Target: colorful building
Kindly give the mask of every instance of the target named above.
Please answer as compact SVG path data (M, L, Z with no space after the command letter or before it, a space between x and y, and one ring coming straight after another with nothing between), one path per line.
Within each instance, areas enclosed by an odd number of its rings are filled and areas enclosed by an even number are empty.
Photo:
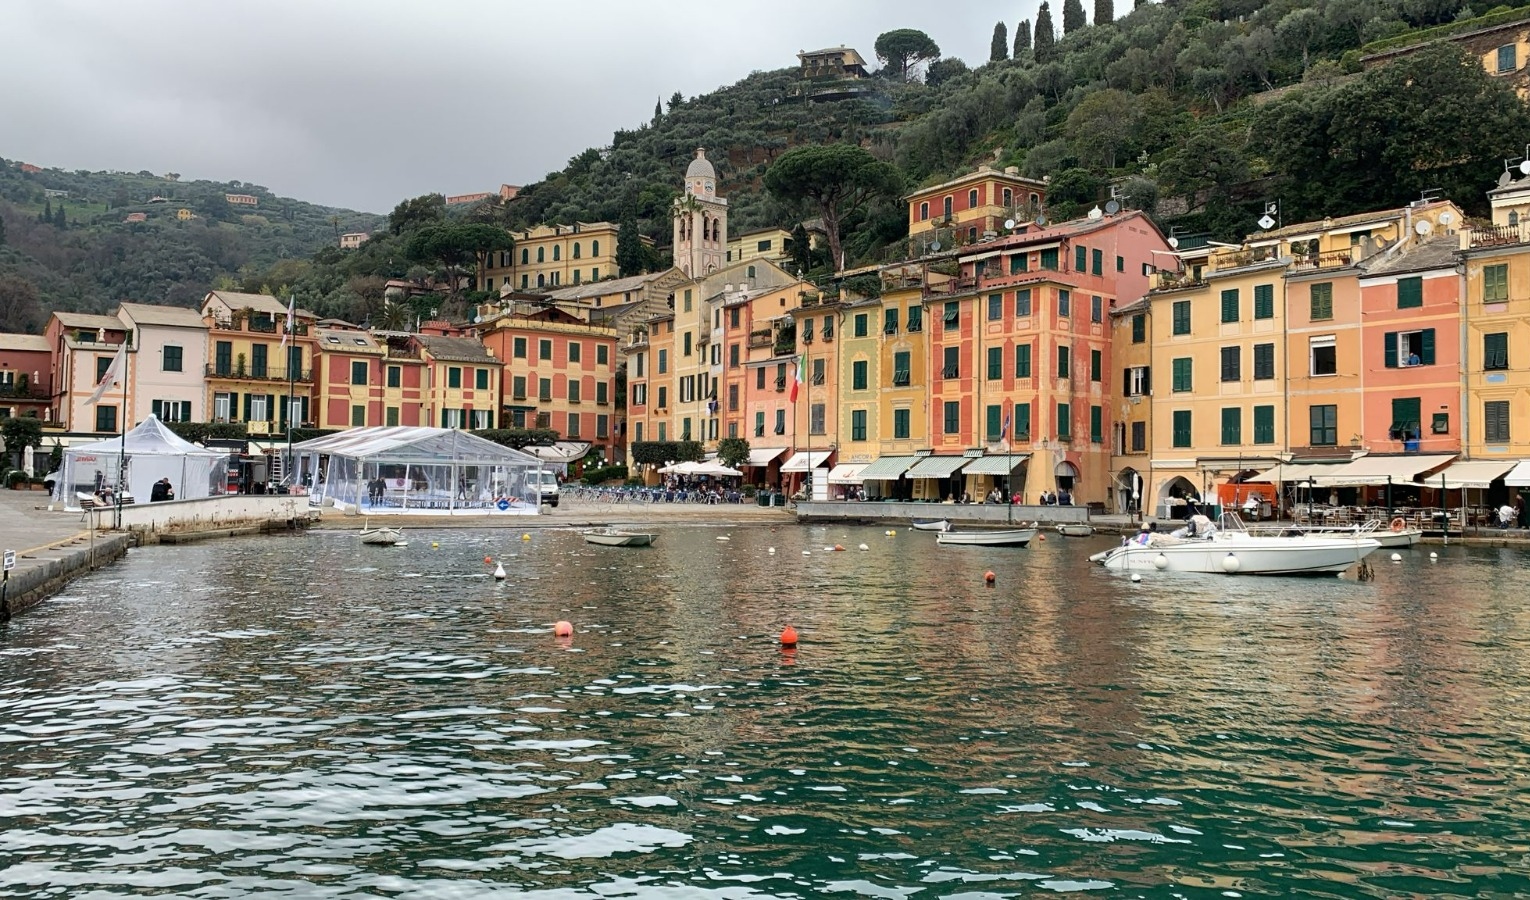
M47 336L9 333L0 333L0 419L28 416L52 423L52 382L53 374L51 345Z
M786 266L789 262L793 248L791 233L781 228L764 228L744 233L728 241L725 262L729 264L756 259L766 259L779 265Z
M1046 201L1046 183L1038 180L1022 177L1017 167L1007 167L1002 172L984 164L972 172L951 180L915 191L905 197L909 213L909 233L912 239L940 240L944 247L925 246L920 251L937 252L1007 233L1006 222L1030 223L1041 210Z
M207 404L204 367L208 354L209 329L199 312L187 308L122 302L117 309L117 317L130 331L131 356L129 397L132 409L131 424L137 424L152 414L166 422L207 422Z
M840 345L837 339L841 302L838 295L821 293L804 284L785 287L792 325L797 340L798 366L803 377L798 387L796 402L791 402L794 431L798 436L792 457L779 470L789 477L783 489L791 494L811 478L813 497L827 499L828 477L844 439L852 432L840 432L838 416L843 386L840 380Z
M584 223L576 222L571 225L551 224L510 232L515 244L512 250L494 252L478 272L478 283L482 290L495 291L507 288L522 291L541 291L617 277L616 250L618 226L607 222Z
M210 422L245 423L251 435L284 433L289 421L296 426L312 423L313 364L318 341L312 331L316 318L306 310L294 311L293 332L284 344L288 308L272 296L224 291L208 292L201 305L201 316L209 331L209 344L204 369Z
M63 430L78 433L110 434L121 433L125 423L124 407L129 380L126 366L120 368L116 377L97 403L88 402L98 384L102 382L118 352L126 345L130 356L129 330L119 318L109 316L56 312L50 317L44 334L51 352L51 421Z
M323 429L381 426L416 426L432 424L425 416L425 395L426 367L417 349L411 347L407 338L396 337L391 340L358 328L330 323L315 329L318 352L314 368L314 381L317 394L316 427Z
M1150 319L1153 306L1146 296L1111 310L1112 354L1114 369L1119 370L1120 380L1113 387L1109 401L1111 408L1111 479L1114 492L1106 507L1115 514L1140 514L1144 489L1151 469L1150 461L1152 417L1153 328Z
M617 332L613 326L592 325L557 308L528 313L505 313L482 322L475 330L490 355L505 362L500 375L506 426L515 427L539 427L555 429L564 440L590 442L607 459L621 459L616 413L615 378L617 363Z
M434 427L476 430L495 428L499 418L503 362L490 353L475 337L415 334L409 337L409 348L417 351L426 368L424 390L422 421Z
M1467 456L1486 459L1530 457L1530 368L1523 363L1530 361L1530 177L1509 181L1489 193L1493 225L1463 230L1460 244L1465 284L1463 308L1465 343L1464 354L1467 401L1461 426Z

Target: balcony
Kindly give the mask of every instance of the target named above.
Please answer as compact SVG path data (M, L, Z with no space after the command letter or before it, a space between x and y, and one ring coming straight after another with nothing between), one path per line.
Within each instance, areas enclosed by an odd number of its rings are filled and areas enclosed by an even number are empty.
M649 339L647 332L639 332L631 335L625 347L630 350L648 347Z
M420 351L408 348L396 347L390 345L387 349L387 358L392 359L421 359Z
M804 308L820 306L824 302L822 295L803 292L799 296L799 306Z
M752 331L749 336L748 343L749 347L754 348L770 346L774 341L774 336L771 329L764 329Z
M247 330L251 332L275 334L277 331L277 324L274 320L256 319L252 319L247 322Z
M8 399L35 400L48 400L51 396L39 386L23 384L0 384L0 398Z
M1274 246L1266 246L1246 250L1226 251L1218 252L1211 257L1211 261L1215 270L1219 271L1223 270L1240 268L1274 260L1278 258L1278 248Z
M1525 242L1522 227L1518 225L1495 225L1479 228L1471 228L1470 233L1470 247L1474 249L1484 247L1512 245Z
M1347 267L1354 263L1354 253L1350 250L1344 250L1297 257L1293 260L1292 267L1293 271L1316 270Z
M257 374L253 368L247 365L231 364L208 364L205 368L205 377L232 380L271 382L279 383L288 381L288 374L286 370L268 367ZM301 370L296 372L293 381L299 383L308 383L313 381L311 370Z
M1194 271L1184 272L1174 272L1158 271L1156 290L1176 290L1206 285L1204 277L1198 276Z

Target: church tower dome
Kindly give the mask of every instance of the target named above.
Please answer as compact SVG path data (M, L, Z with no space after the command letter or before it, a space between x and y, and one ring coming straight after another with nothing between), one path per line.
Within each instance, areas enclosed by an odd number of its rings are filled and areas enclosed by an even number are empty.
M700 278L722 268L726 257L728 236L727 227L727 200L717 195L715 166L707 159L705 148L697 148L687 168L684 181L684 194L673 203L673 234L674 264L690 277Z

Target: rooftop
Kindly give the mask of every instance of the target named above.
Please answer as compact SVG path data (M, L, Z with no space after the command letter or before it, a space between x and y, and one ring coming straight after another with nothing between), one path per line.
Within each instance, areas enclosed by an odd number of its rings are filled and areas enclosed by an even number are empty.
M1244 239L1249 243L1267 242L1273 239L1301 238L1326 232L1354 228L1360 226L1383 223L1403 218L1408 207L1362 213L1344 217L1303 222L1249 235ZM1418 211L1450 203L1444 200L1421 204L1411 208Z
M112 316L63 312L54 312L53 315L65 328L106 329L124 330L125 326L121 320Z
M22 351L51 352L51 347L47 339L41 335L36 335L13 333L0 333L0 351Z
M556 302L574 301L637 290L667 274L668 270L662 272L652 273L609 280L585 283L550 292L545 296Z
M998 179L1024 186L1045 189L1047 185L1041 180L1024 177L1015 172L1002 171L986 166L982 166L975 170L939 184L917 188L904 197L908 199L929 193L937 193L969 183L990 179Z
M418 341L421 347L435 359L445 361L467 362L494 365L502 365L502 361L491 355L478 340L470 338L414 335L414 340Z
M285 314L288 308L273 296L262 294L255 294L227 291L211 291L207 297L216 297L224 304L233 310L248 308L255 311L273 314Z
M199 311L183 307L123 302L119 304L119 311L134 323L141 326L146 325L196 328L203 329L207 327Z
M1460 246L1459 238L1455 235L1446 234L1433 236L1410 249L1392 258L1380 261L1366 270L1364 277L1391 275L1451 268L1457 263Z

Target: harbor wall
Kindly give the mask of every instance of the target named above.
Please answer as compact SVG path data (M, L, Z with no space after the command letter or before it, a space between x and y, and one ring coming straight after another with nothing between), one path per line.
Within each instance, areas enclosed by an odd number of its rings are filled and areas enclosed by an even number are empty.
M797 501L796 512L799 522L853 522L868 523L907 522L913 519L946 519L955 524L970 524L992 526L1037 522L1044 524L1075 523L1089 523L1089 509L1081 506L1058 506L983 504L954 504L907 502Z
M125 555L134 539L128 534L95 535L94 540L85 535L22 553L18 556L16 568L9 572L0 595L0 622L5 622L14 616L36 605L62 588L72 579L108 564Z
M133 535L139 543L153 543L159 540L193 535L216 536L253 531L304 527L314 514L309 506L307 495L231 495L124 506L121 511L121 530ZM117 511L111 507L87 511L96 530L115 531Z

